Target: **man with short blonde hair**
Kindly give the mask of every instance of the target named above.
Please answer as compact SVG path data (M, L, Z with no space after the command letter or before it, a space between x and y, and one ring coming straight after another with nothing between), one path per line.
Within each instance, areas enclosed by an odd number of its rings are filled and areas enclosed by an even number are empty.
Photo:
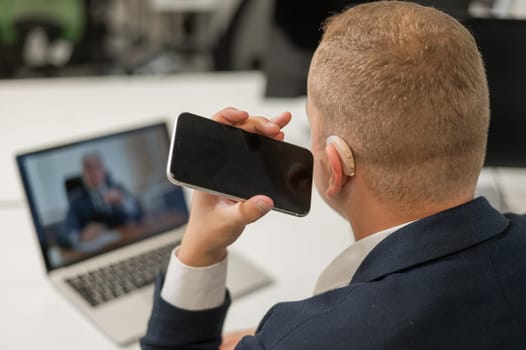
M309 71L307 110L310 122L315 185L327 204L350 222L356 242L342 251L319 277L313 297L301 301L277 304L266 315L256 331L242 338L235 349L284 349L526 349L526 217L511 214L501 215L483 198L474 198L475 185L484 159L489 117L488 90L482 61L472 36L456 20L434 9L400 1L381 1L354 7L330 19ZM259 195L242 202L234 202L197 191L193 198L192 210L183 241L173 254L163 285L161 277L147 334L141 341L143 349L218 349L221 343L221 329L230 301L224 282L227 247L239 237L246 225L259 219L273 207L272 199ZM281 140L283 136L282 128L291 120L287 112L269 121L229 107L215 115L215 120ZM236 344L238 339L229 338L228 345Z
M483 64L474 40L466 28L449 16L436 10L407 3L388 4L375 3L365 6L359 6L327 21L323 38L313 57L309 79L309 98L320 113L321 141L331 134L340 134L352 148L357 164L364 174L364 180L375 195L396 205L401 202L411 208L425 203L447 200L455 193L471 195L483 163L489 119L488 89Z

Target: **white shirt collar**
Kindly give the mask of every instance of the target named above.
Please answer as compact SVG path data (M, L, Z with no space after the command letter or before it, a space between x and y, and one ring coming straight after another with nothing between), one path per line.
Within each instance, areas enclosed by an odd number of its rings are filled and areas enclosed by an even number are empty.
M320 294L330 290L346 286L349 284L360 265L369 253L384 239L401 228L413 222L411 221L373 234L363 238L353 243L339 254L325 269L321 274L315 286L314 295Z

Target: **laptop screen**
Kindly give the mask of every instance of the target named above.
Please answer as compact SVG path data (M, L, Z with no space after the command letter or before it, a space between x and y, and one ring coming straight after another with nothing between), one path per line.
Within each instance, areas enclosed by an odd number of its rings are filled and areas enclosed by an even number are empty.
M17 161L40 245L48 271L76 262L184 225L189 217L183 190L166 179L165 171L169 148L169 140L166 123L153 125L19 155Z

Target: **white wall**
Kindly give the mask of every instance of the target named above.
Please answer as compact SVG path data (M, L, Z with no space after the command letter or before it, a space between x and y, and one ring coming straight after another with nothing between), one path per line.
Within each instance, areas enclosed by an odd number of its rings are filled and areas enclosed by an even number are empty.
M519 18L526 18L526 1L524 0L513 0L511 6L511 11L513 16Z

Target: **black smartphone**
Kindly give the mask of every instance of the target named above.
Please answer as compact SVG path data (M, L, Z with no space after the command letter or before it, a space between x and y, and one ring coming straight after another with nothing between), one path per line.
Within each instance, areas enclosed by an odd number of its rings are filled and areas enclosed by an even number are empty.
M182 113L177 119L172 138L167 168L167 175L170 181L176 184L202 190L235 200L245 200L255 195L262 194L273 198L275 210L298 216L304 216L310 211L313 165L313 158L310 150L288 143L279 141L263 136L247 132L241 129L219 123L212 120L189 113Z

